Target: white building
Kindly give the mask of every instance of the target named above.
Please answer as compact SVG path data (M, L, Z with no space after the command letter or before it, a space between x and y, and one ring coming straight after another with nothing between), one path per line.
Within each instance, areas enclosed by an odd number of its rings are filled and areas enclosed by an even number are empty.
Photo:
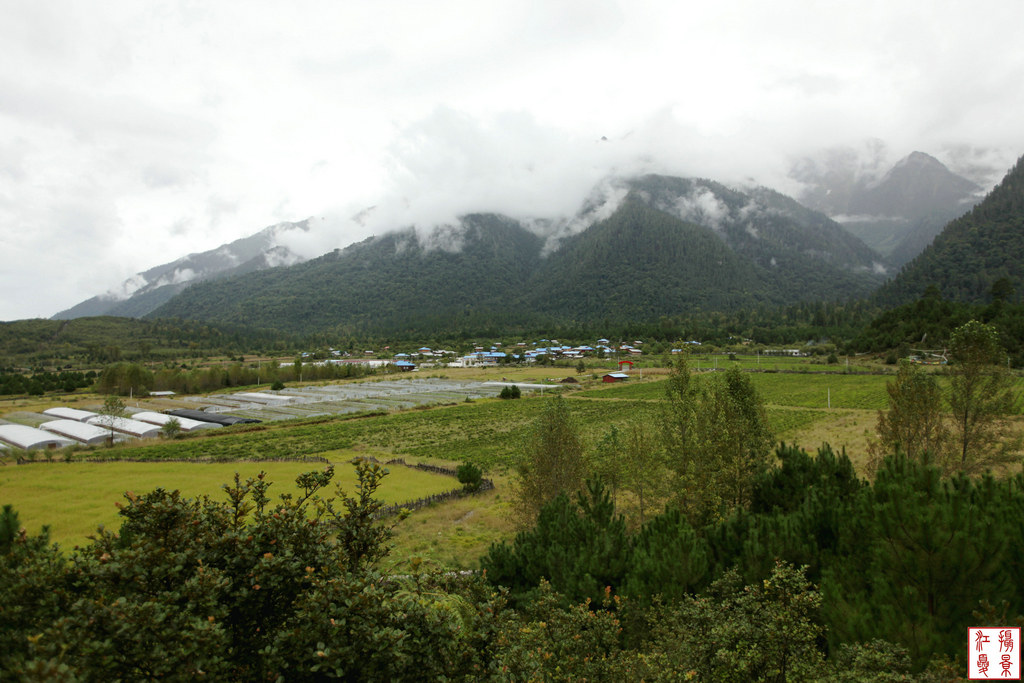
M63 419L40 424L40 429L90 445L99 445L105 443L110 435L110 431L98 426L73 420ZM117 434L114 440L123 440L125 435Z
M97 413L88 411L64 407L56 407L44 410L43 414L64 420L72 420L85 423L90 419L99 415Z
M161 427L173 419L178 421L182 431L189 432L196 430L206 429L221 428L221 424L200 421L182 417L177 417L161 413L151 412L141 412L131 416L133 420L156 425Z
M131 419L123 418L113 418L112 424L113 430L125 434L139 438L156 438L160 433L160 428L155 425ZM88 424L96 425L108 430L111 429L111 419L107 416L99 416L89 420Z
M0 441L17 448L27 450L64 448L75 444L73 440L38 429L21 425L9 424L0 426Z

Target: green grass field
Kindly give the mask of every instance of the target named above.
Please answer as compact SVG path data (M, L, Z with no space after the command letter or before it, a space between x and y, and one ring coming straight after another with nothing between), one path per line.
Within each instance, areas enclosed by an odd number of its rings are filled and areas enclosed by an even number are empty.
M892 376L876 375L751 373L750 377L767 404L773 405L812 408L883 409L887 404L886 381L892 381Z
M756 372L747 374L769 405L811 408L829 408L829 394L831 394L831 408L870 409L880 409L886 406L887 396L885 388L886 382L892 380L892 376L880 375L832 373L827 374ZM592 389L579 393L582 397L593 398L648 400L660 400L664 398L665 386L661 380L646 380L633 384L613 385L606 389Z
M405 563L412 557L419 557L438 569L457 570L478 568L479 559L488 549L492 543L513 538L516 531L511 520L511 508L504 480L498 480L498 489L467 497L416 511L396 528L395 548L384 566L397 572L407 571Z
M273 485L269 491L275 500L280 493L295 492L294 480L300 473L325 467L311 463L252 463L202 464L180 463L111 463L43 463L19 466L0 466L0 504L12 504L19 515L20 524L36 535L44 524L50 526L52 540L67 548L82 543L102 524L112 529L120 528L120 523L115 503L123 501L124 491L146 492L160 487L170 490L179 489L187 498L207 495L214 499L223 499L221 484L232 482L236 470L245 479L266 471ZM459 484L453 477L429 473L394 465L379 490L380 498L395 504L458 488ZM343 461L335 466L335 480L350 496L355 493L356 478L353 467Z

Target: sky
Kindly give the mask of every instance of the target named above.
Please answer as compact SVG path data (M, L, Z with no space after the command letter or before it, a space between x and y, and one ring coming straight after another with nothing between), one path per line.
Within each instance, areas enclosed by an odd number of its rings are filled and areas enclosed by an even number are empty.
M795 195L801 187L787 175L795 160L843 147L881 153L889 164L916 150L927 152L990 188L1024 151L1024 40L1024 4L1020 0L828 2L798 0L698 2L641 0L423 1L169 2L40 0L0 3L0 287L0 321L48 316L115 287L139 271L249 235L278 222L314 218L315 229L286 245L307 258L395 228L441 224L472 211L496 211L520 218L568 218L603 179L646 172L706 177L730 184L762 184Z

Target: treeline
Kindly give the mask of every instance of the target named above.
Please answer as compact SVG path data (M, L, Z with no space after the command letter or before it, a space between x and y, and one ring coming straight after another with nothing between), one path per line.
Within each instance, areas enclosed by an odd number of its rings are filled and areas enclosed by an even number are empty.
M80 372L63 371L58 373L42 372L28 377L18 373L0 374L0 395L42 395L47 392L60 391L69 393L92 385L96 376L95 372L84 373Z
M235 325L219 325L176 319L146 321L134 319L101 316L64 321L35 319L0 323L0 356L9 364L37 367L44 364L63 367L69 362L97 365L121 361L155 361L216 355L293 353L307 343L306 339L285 331L247 328Z
M148 364L186 360L193 362L210 355L293 357L304 350L326 359L329 347L360 356L365 349L381 353L415 350L423 345L465 353L480 345L504 344L507 351L510 344L552 339L571 344L593 344L597 338L628 342L643 339L646 353L658 353L680 341L695 341L721 349L737 347L744 342L763 347L830 344L840 353L884 352L905 345L939 348L952 330L972 318L993 323L1000 329L1005 347L1018 367L1024 363L1024 305L1007 279L994 283L984 304L969 304L942 298L937 288L928 289L920 300L887 311L864 300L848 302L801 302L785 306L760 305L726 312L698 310L637 320L622 319L612 312L595 321L579 322L523 312L512 314L470 308L405 316L382 316L373 323L354 329L338 327L300 337L267 330L244 329L177 320L146 321L112 318L0 323L0 345L8 351L30 349L15 357L34 367L24 373L44 372L46 359L58 369L73 364L98 366L121 362ZM37 326L34 337L22 333Z
M406 318L382 319L375 328L355 337L347 337L339 330L336 337L329 333L321 335L337 348L377 349L396 344L414 348L424 345L436 348L465 349L474 342L488 347L494 342L534 342L544 339L593 344L597 338L606 338L614 342L639 340L665 343L692 340L720 347L736 344L748 339L757 344L774 345L804 343L808 341L834 340L839 345L856 337L869 322L882 311L862 300L851 302L802 302L786 306L763 305L726 312L710 310L688 310L684 313L629 320L610 311L595 321L579 322L523 313L506 317L499 313L455 311L433 315L414 315Z
M385 470L365 462L358 463L359 495L329 495L333 469L299 475L296 491L272 501L264 476L225 485L226 501L190 500L165 490L125 494L120 531L103 530L67 557L45 537L21 531L15 511L5 505L0 523L0 680L230 680L487 681L789 681L830 683L957 680L957 669L938 660L916 675L932 655L964 650L963 620L975 598L1010 600L1000 611L1018 608L1020 483L958 481L943 486L933 473L894 459L872 488L849 476L849 463L824 451L815 459L788 448L781 473L758 483L755 508L697 534L680 514L661 514L634 534L627 534L599 485L572 504L564 494L544 508L538 528L517 538L514 564L521 555L553 579L525 586L496 562L486 576L431 573L421 558L409 558L390 576L378 570L389 558L394 523L374 521L382 505L374 495ZM971 625L1005 626L1004 613L983 605ZM793 556L804 568L776 558Z
M1020 301L1008 279L1000 279L990 287L988 303L974 304L944 299L937 287L928 287L921 299L882 313L868 323L849 344L850 349L859 352L879 352L904 346L908 350L912 347L927 349L941 349L948 344L952 331L971 320L992 324L999 331L1001 345L1011 358L1014 367L1024 366L1024 303Z
M315 381L353 379L378 374L386 371L355 364L339 364L321 365L297 363L280 364L273 361L265 364L246 364L238 362L229 365L190 369L174 368L160 368L154 371L136 363L118 363L106 366L99 374L94 388L99 393L123 395L141 395L153 391L172 391L183 394L205 393L233 387L260 385L270 386L278 382Z
M906 655L910 670L921 671L933 661L962 654L967 626L1024 620L1024 474L997 480L989 469L1020 464L1020 433L1009 421L1014 399L995 327L972 320L952 332L948 394L944 399L934 377L907 363L889 388L889 409L879 413L879 439L871 444L873 483L859 479L849 458L823 446L815 458L793 446L772 450L773 438L758 391L736 368L715 374L691 375L685 357L677 359L659 406L641 407L587 452L565 400L552 398L524 442L511 485L512 509L521 528L513 543L496 543L482 561L489 582L510 588L510 603L527 614L547 595L546 583L563 596L563 607L583 601L619 613L618 595L634 607L619 616L637 651L667 656L703 680L751 680L720 673L730 669L682 633L715 633L716 643L742 642L743 619L758 622L757 604L791 626L776 635L804 633L802 654L790 661L791 673L773 680L815 680L825 654L839 662L844 653L868 643ZM663 630L666 614L679 631L673 636ZM768 589L786 584L795 592L784 595Z

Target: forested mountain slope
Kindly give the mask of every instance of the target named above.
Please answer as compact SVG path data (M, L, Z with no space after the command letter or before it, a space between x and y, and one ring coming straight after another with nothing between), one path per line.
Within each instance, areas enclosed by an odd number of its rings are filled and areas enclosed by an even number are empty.
M422 315L442 310L477 309L503 305L527 283L539 259L543 241L513 220L491 214L465 216L461 224L422 237L411 229L369 239L295 266L265 270L236 277L194 285L154 313L154 317L174 317L185 311L185 317L304 331L375 324L395 316Z
M770 277L783 301L793 301L809 298L828 300L867 294L880 284L883 272L879 255L824 214L808 209L791 198L766 188L757 188L744 192L707 180L648 175L631 183L641 198L657 209L713 230L735 251L771 273Z
M987 301L993 282L1005 277L1017 292L1024 291L1024 156L1005 177L982 202L965 215L949 223L929 247L904 268L897 277L880 289L873 298L880 305L894 306L913 301L921 297L929 285L936 285L944 298L958 301L978 303Z
M629 182L635 187L610 216L556 242L546 240L514 219L492 214L464 216L457 225L387 233L301 264L196 284L152 314L301 331L330 330L351 333L366 329L450 326L453 319L472 320L475 326L556 319L562 321L628 320L639 321L696 310L725 310L806 300L831 300L867 295L880 283L873 252L830 220L779 194L761 189L749 194L708 182L649 176Z
M710 310L730 310L779 300L779 294L769 275L730 248L711 231L649 207L634 192L610 218L564 241L560 249L548 257L522 300L531 310L576 320L623 319L645 320L695 309Z

